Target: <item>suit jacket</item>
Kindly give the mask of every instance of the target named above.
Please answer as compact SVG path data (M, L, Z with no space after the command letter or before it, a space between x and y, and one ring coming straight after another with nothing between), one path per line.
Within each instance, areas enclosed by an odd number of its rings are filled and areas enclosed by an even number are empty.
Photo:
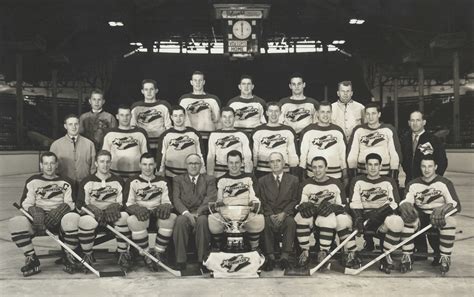
M295 212L294 208L299 202L298 194L299 190L299 182L298 178L288 173L283 173L282 179L280 185L279 189L272 172L258 179L257 194L261 201L264 215L267 216L284 212L292 216Z
M442 176L447 168L448 162L445 149L444 147L437 137L426 131L420 135L415 153L413 155L412 135L411 131L405 134L401 142L403 159L402 166L406 174L406 185L410 181L422 175L420 167L422 157L425 155L432 154L438 166L436 172L437 174Z
M198 177L195 188L188 174L184 174L173 177L173 202L174 206L180 215L187 210L192 213L205 214L208 208L208 203L213 202L217 200L217 194L216 177L205 174L200 174Z

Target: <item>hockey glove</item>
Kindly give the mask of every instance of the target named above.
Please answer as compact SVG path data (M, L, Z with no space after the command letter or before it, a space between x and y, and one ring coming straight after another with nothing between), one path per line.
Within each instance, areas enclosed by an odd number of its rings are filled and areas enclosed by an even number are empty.
M33 219L32 225L33 229L34 232L36 236L40 236L45 235L46 228L45 223L45 213L44 209L35 206L31 206L28 210Z
M308 218L313 217L316 211L316 209L315 205L311 202L304 202L299 205L298 209L300 213L303 218Z
M99 224L104 221L104 215L102 210L96 206L92 204L88 204L90 205L83 206L85 207L92 212L93 215L95 219Z
M331 203L327 201L323 201L319 206L318 211L318 215L325 217L329 216L333 211L331 205L332 205Z
M335 213L335 215L339 215L344 213L344 206L336 204L331 204L331 208L333 213Z
M140 206L136 204L130 206L128 206L126 210L130 215L135 215L138 219L140 221L145 221L149 219L149 212L147 208L145 207Z
M389 204L386 204L382 206L369 212L367 216L370 221L370 225L379 226L384 222L386 217L393 214L393 210L390 206Z
M120 219L121 215L120 213L121 207L119 203L113 203L111 204L105 208L104 212L103 212L105 220L107 223L111 224L115 222L119 219Z
M48 229L54 228L55 227L60 224L61 220L63 216L71 211L71 210L70 206L66 203L62 203L57 207L48 212L45 217L45 224Z
M164 220L168 219L170 216L172 206L168 203L166 203L158 206L155 210L155 214L157 217L158 218Z
M362 234L364 230L364 225L363 210L361 209L352 209L351 214L352 212L353 222L353 229L358 230L359 233Z
M445 226L446 222L445 218L446 214L454 208L451 203L449 203L434 209L430 217L431 223L434 227L440 228Z
M417 220L418 216L418 213L414 207L411 203L401 203L398 208L400 215L404 222L409 224L413 223Z

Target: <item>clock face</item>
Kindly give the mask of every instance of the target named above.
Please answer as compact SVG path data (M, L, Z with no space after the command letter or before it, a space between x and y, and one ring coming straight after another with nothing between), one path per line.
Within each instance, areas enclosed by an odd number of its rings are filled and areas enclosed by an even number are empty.
M233 33L234 36L239 39L244 39L248 38L251 34L252 33L252 29L251 25L248 21L240 20L236 22L235 22L232 29Z

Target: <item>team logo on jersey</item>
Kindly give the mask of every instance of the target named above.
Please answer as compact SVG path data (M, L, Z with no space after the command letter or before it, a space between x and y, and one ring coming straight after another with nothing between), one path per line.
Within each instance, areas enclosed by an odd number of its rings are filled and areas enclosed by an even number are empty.
M147 111L139 113L137 117L138 120L137 121L142 124L147 124L152 122L160 118L162 118L162 112L155 109L148 109Z
M280 134L277 134L266 137L263 137L260 142L268 148L275 148L284 144L286 144L287 140L287 138L286 137L282 137Z
M312 144L316 146L319 150L324 150L336 144L337 142L337 138L333 136L331 135L333 134L329 134L318 138L314 138L312 142Z
M426 142L426 143L419 145L418 144L418 148L423 155L427 155L432 154L434 153L434 149L430 142Z
M382 134L377 131L376 131L362 137L360 142L364 144L369 147L372 147L381 142L385 140L385 135Z
M171 140L169 144L175 148L175 150L183 150L195 144L195 141L188 136L186 135L182 135L184 136L178 136L180 137Z
M113 145L119 150L125 150L134 147L138 145L138 140L130 136L126 136L128 137L115 138L112 142Z
M228 148L236 144L240 143L240 138L233 135L228 135L230 136L224 136L226 137L217 140L216 142L216 146L218 146L222 148Z
M107 187L103 187L96 189L94 189L90 191L90 196L94 197L97 200L101 201L105 201L109 199L110 198L114 198L117 196L118 190L119 189L113 188L110 186L105 186Z
M440 198L444 200L444 197L441 191L433 188L429 188L415 194L415 201L416 199L418 205L425 204L429 204L434 201Z
M53 198L61 195L68 189L70 185L66 183L65 182L62 186L55 184L51 184L47 185L44 187L40 187L35 190L35 194L41 199L51 199Z
M236 110L235 113L235 114L239 120L245 120L252 117L256 115L258 115L259 112L258 109L252 106L247 106Z
M238 271L251 264L250 262L250 258L245 256L241 254L232 257L228 259L224 259L220 265L222 268L226 268L228 273L238 272Z
M325 190L310 194L308 198L309 200L317 205L318 205L325 201L334 201L335 199L336 193L330 191L326 189Z
M299 108L294 110L286 113L286 118L287 118L292 122L297 122L302 120L310 116L310 111L303 108Z
M235 197L246 192L248 192L249 188L249 185L247 185L242 182L240 182L224 187L223 194L224 198L227 197Z
M387 191L379 187L375 187L367 190L363 190L361 193L361 197L365 199L365 201L374 201L379 200L385 198L389 200L390 202L394 199L388 197L388 195Z
M152 186L147 186L144 188L142 188L137 190L136 195L140 197L142 201L146 201L151 200L162 195L163 191L161 187L157 187L156 185L150 185Z
M203 110L210 109L210 105L202 100L198 100L200 101L196 101L188 105L186 109L191 113L194 114L198 113Z

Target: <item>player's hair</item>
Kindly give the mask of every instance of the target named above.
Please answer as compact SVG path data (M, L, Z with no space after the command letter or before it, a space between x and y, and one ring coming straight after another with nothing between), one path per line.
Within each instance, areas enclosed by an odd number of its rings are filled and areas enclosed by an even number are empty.
M192 76L196 75L200 75L204 77L203 78L204 80L205 76L203 72L199 71L197 71L197 70L193 72L191 76L192 79Z
M120 109L122 109L131 110L130 106L129 106L125 104L120 104L117 109L117 114L118 114Z
M147 83L151 83L153 84L155 89L157 89L157 82L155 80L151 79L144 79L143 81L142 79L141 85L143 90L145 84Z
M185 108L179 105L173 105L171 108L171 115L172 115L174 111L180 110L184 112L182 113L186 113Z
M112 157L111 153L107 150L100 150L96 155L95 157L95 161L98 161L99 157L102 156L109 156L110 159L112 159Z
M187 162L190 157L194 156L198 157L198 158L200 162L201 163L202 163L201 160L201 156L196 153L191 153L187 155L185 159L185 162Z
M239 82L240 83L241 83L243 79L250 79L253 85L253 80L252 76L251 76L247 74L242 74L244 75L241 75Z
M140 157L140 161L141 163L142 159L151 159L155 160L155 157L149 152L145 152L147 153L143 153Z
M269 101L271 102L267 102L267 107L266 109L268 110L270 106L276 106L280 108L278 109L281 109L280 104L278 102L274 101Z
M421 161L425 160L426 161L432 160L435 164L436 166L437 164L436 160L432 154L426 154L428 155L424 155L421 159Z
M412 111L409 115L409 119L410 119L412 114L415 113L420 113L422 117L422 120L425 120L425 116L423 112L419 110L416 110Z
M330 102L326 100L325 100L321 102L320 103L318 109L319 110L321 106L329 106L332 111L332 106Z
M291 83L291 80L294 78L301 78L301 79L304 83L304 78L302 74L298 72L294 72L296 73L292 73L289 78L289 82Z
M226 106L227 107L223 107L221 110L221 115L226 111L232 112L232 113L235 117L235 111L232 107Z
M378 160L379 164L383 163L382 162L382 159L380 155L376 153L370 153L366 156L365 160L367 164L369 160L374 159Z
M90 98L91 97L92 97L93 94L98 94L102 96L102 98L104 97L104 93L101 89L95 88L97 89L93 89L91 92Z
M48 151L47 152L43 152L40 156L40 163L43 163L45 157L54 157L56 162L58 161L57 155L55 153Z
M348 80L346 81L342 81L338 83L338 88L340 88L342 86L350 86L352 89L352 82Z
M234 157L238 156L242 162L243 158L243 157L241 152L236 150L232 150L228 152L227 157L227 161L229 158L230 157Z
M79 117L75 114L71 114L73 113L66 115L64 118L64 123L66 123L66 121L70 118L75 118L79 120Z
M313 162L320 161L324 161L322 162L326 165L324 166L327 167L327 161L324 157L320 156L317 156L313 158L311 162L311 166L313 163Z
M372 102L370 103L369 103L365 105L365 109L363 110L367 111L367 109L372 108L376 108L377 112L381 112L380 105L377 103Z

